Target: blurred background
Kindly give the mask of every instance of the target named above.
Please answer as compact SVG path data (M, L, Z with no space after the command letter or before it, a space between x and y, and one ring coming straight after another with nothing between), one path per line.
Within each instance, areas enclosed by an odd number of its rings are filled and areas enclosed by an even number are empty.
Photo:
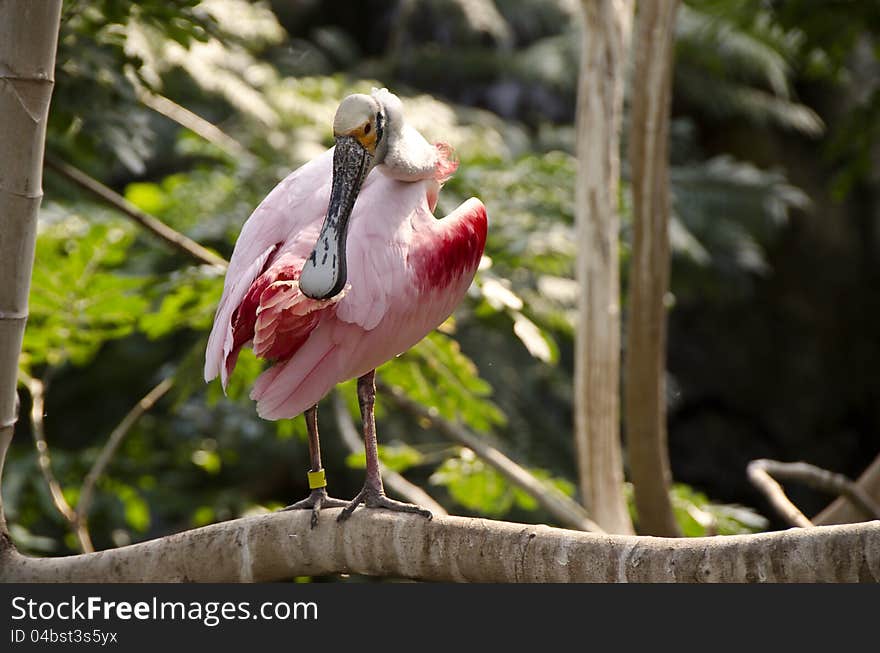
M85 477L104 453L106 465L94 480L88 526L95 549L107 548L286 505L307 495L308 454L303 421L261 422L246 394L262 363L243 354L227 396L201 379L205 341L222 288L223 272L170 248L86 188L96 180L180 232L228 258L243 221L279 179L332 144L331 119L341 97L384 85L403 98L408 118L431 140L447 141L456 149L461 168L441 193L437 214L444 215L472 194L484 200L491 218L486 257L466 301L440 330L378 372L381 380L501 449L542 480L577 499L572 422L572 357L575 320L574 119L580 40L579 3L574 0L364 0L355 2L210 0L65 0L47 145L48 164L23 362L22 417L2 488L13 537L21 550L59 556L81 547L58 505L77 506ZM713 532L732 533L784 527L745 476L751 459L802 460L856 478L880 451L880 231L880 15L872 2L687 0L678 14L671 128L673 215L668 360L669 441L676 513L685 534ZM558 524L537 502L424 417L402 410L379 395L379 438L384 462L427 491L451 513ZM363 484L363 457L347 448L329 400L318 413L331 494L351 498ZM628 170L623 163L621 257L624 295L630 242ZM823 509L830 497L794 486L789 494L807 515ZM123 420L142 398L155 389L148 412ZM49 443L42 474L33 434ZM359 425L350 382L340 392ZM53 472L60 500L43 476Z

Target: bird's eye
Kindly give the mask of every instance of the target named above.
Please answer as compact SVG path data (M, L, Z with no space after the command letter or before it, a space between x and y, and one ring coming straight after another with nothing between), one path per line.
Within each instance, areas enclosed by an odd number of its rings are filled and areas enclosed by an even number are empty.
M368 123L364 126L363 130L364 134L369 134L371 130L371 125L372 124Z

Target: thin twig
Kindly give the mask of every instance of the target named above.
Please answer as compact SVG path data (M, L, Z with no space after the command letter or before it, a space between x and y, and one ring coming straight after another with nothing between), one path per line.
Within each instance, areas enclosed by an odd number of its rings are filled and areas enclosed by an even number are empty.
M48 489L54 505L62 517L66 520L77 537L81 550L85 553L93 552L94 548L88 528L88 512L92 502L96 484L124 438L138 419L156 403L173 386L173 378L165 378L134 406L112 432L98 457L85 479L80 491L80 496L76 510L72 508L64 496L61 485L53 471L48 443L45 436L44 413L47 382L20 371L20 378L28 389L32 400L31 421L33 438L38 455L37 462Z
M789 464L781 463L776 463L777 469L772 472L775 476L785 479L800 482L810 487L832 494L841 496L848 500L868 518L880 520L880 505L875 501L855 482L844 475L833 472L802 462Z
M141 87L137 89L137 97L143 104L223 150L228 154L240 159L253 157L240 143L212 123L166 97Z
M430 511L435 515L448 515L447 511L427 493L419 487L405 479L402 475L380 463L380 467L383 483L401 497ZM359 454L364 452L364 446L341 394L336 390L333 394L333 407L337 425L343 440L352 453Z
M811 527L815 525L787 498L783 489L776 479L795 481L816 489L845 497L856 507L873 519L880 519L880 507L856 484L846 477L803 462L787 463L765 459L759 459L748 463L747 472L752 483L766 495L773 506L790 524L800 527Z
M224 268L228 265L225 259L182 234L176 231L155 217L140 210L120 195L97 180L75 167L47 156L45 160L45 165L73 183L115 208L175 249L203 263Z
M113 430L83 482L76 510L76 514L80 523L86 526L88 522L88 515L94 495L96 484L115 454L123 440L138 420L148 411L170 390L174 383L174 379L169 377L164 379L152 389L136 404L131 409Z
M63 518L67 521L78 540L82 551L88 553L94 550L87 526L81 521L64 496L61 485L54 473L48 443L45 436L44 417L45 397L47 385L45 381L31 376L23 371L19 371L20 377L30 393L32 402L31 417L31 429L37 453L37 463L48 489L54 505Z
M568 527L586 531L604 533L603 529L590 518L582 507L563 493L536 478L527 470L490 445L486 441L460 425L442 418L436 408L427 408L408 398L401 389L377 381L377 388L399 407L420 419L426 419L436 427L440 433L452 440L469 448L481 459L501 473L508 480L536 499L538 503Z

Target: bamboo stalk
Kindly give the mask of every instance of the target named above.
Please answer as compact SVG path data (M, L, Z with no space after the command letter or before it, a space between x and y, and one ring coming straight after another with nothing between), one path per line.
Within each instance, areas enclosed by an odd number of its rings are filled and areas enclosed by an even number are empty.
M0 5L0 281L0 420L0 480L2 480L3 463L11 441L18 411L17 385L18 363L25 327L36 236L37 216L42 197L42 163L48 113L54 81L54 64L62 2L58 0L4 0ZM8 535L2 501L0 496L0 536Z

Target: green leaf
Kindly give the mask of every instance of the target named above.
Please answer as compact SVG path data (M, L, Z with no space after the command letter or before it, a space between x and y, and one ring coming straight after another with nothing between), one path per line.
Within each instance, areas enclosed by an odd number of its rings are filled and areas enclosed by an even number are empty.
M160 186L154 183L140 182L136 182L128 185L125 190L125 198L130 202L143 211L150 214L157 215L166 207L168 201Z
M116 495L123 504L125 520L132 529L138 532L144 532L149 528L150 522L150 512L149 505L135 489L127 485L116 483L115 488Z
M514 496L504 478L496 471L475 457L469 452L461 457L448 459L442 463L429 479L432 484L444 486L456 502L469 509L489 516L498 517L507 512L513 506Z
M743 506L713 503L707 496L685 484L673 484L671 492L673 511L684 536L696 537L714 534L723 535L744 534L758 532L767 528L768 523L766 519L751 509Z
M498 472L480 459L470 449L461 449L459 456L445 460L435 471L429 479L431 483L446 487L453 499L470 510L492 517L502 516L515 506L523 510L532 511L538 509L539 505L535 498L510 482ZM553 477L544 469L529 469L530 473L553 489L570 496L574 494L574 486L567 480Z

